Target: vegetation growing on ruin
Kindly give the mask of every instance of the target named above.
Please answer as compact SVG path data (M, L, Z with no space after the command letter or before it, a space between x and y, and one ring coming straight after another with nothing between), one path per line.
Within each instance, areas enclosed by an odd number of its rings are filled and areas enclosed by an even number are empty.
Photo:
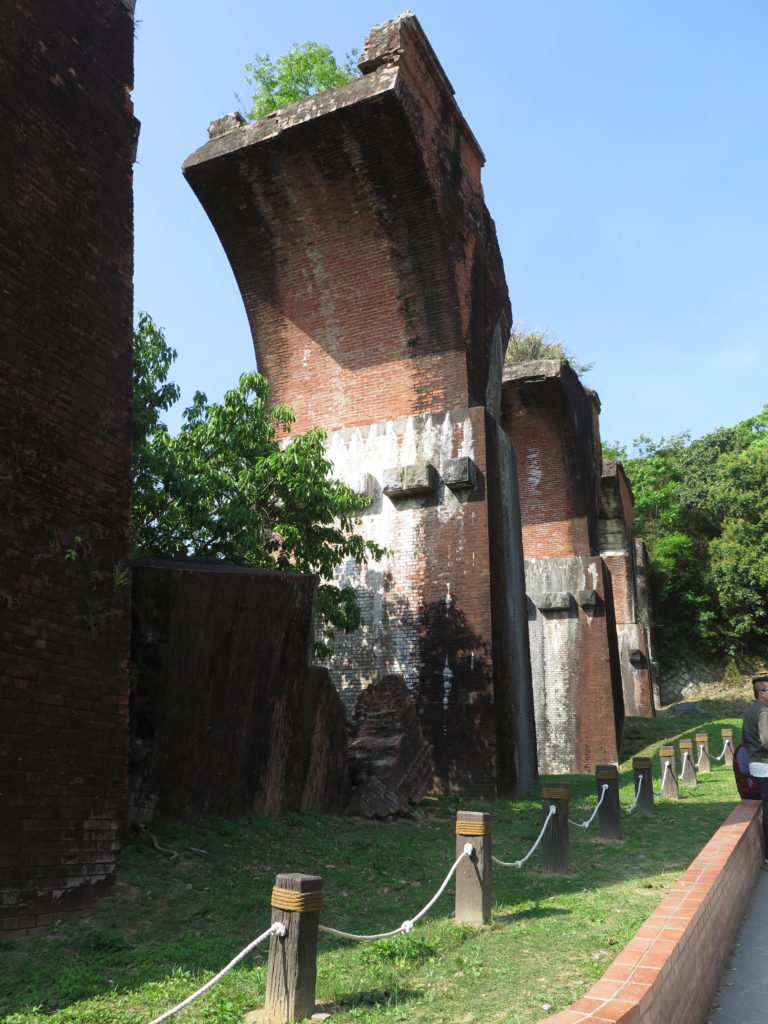
M524 326L512 330L505 355L505 363L516 363L540 360L562 360L568 362L572 369L580 376L588 372L594 364L581 364L575 356L565 348L562 342L551 336L549 331L527 331Z
M654 571L654 615L660 656L664 659L682 645L728 657L764 656L768 639L768 405L762 412L731 427L721 428L692 442L687 433L656 441L644 436L634 441L634 457L619 445L604 446L605 456L621 459L633 488L635 526L648 545Z
M325 433L316 429L283 444L294 418L288 406L269 406L267 380L255 373L245 373L220 403L209 403L204 393L197 392L175 436L160 417L179 399L179 389L167 379L176 354L149 316L141 312L134 336L134 459L133 541L136 558L201 558L226 561L241 565L318 574L321 578L316 607L324 626L324 639L316 643L316 656L325 654L336 630L352 631L360 625L360 611L354 590L333 583L334 570L350 560L358 564L385 554L382 548L355 533L358 517L370 500L330 476L332 467L325 453Z
M116 895L82 916L59 923L42 935L0 942L0 1019L6 1024L144 1024L191 994L269 926L271 888L278 872L303 871L324 877L323 923L360 933L392 929L421 909L440 885L454 859L456 797L424 800L413 819L387 823L296 813L281 819L202 820L151 824L160 846L179 853L173 859L153 848L149 835L135 832L121 861L121 883ZM571 830L571 871L566 877L544 875L536 853L522 870L494 868L493 921L482 929L452 923L452 886L411 934L377 942L357 943L321 935L317 999L331 1008L335 1024L370 1024L439 1020L449 1024L496 1021L500 1024L530 1024L578 999L599 977L738 801L731 768L719 766L693 790L682 787L680 802L658 801L655 817L623 816L623 841L602 842L594 830ZM628 720L621 772L621 804L628 807L632 799L631 756L652 755L658 785L658 745L707 730L713 755L721 751L720 727L733 725L738 738L745 693L737 706L713 705L709 721L683 716ZM263 1004L266 978L266 944L173 1020L229 1024ZM492 811L494 853L505 861L520 857L530 848L541 827L541 801L537 798L475 807ZM573 819L586 820L597 802L594 777L570 776Z
M246 64L246 82L254 89L250 107L245 113L250 120L258 120L271 111L290 103L344 84L358 77L360 73L353 59L356 51L348 54L346 62L339 64L329 46L313 42L295 43L288 52L272 60L268 54L256 55L252 61Z

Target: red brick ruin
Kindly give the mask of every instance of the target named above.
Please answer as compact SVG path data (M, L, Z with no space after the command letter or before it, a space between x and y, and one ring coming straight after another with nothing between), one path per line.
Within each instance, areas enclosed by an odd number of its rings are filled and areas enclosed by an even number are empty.
M247 309L259 367L270 382L272 400L294 406L298 431L319 425L329 430L329 451L338 474L373 497L362 531L394 551L382 565L344 574L359 590L368 628L339 645L330 669L351 707L361 687L391 673L401 674L414 693L433 752L435 784L444 789L489 797L529 789L536 776L519 531L514 530L517 505L514 455L498 420L502 361L512 320L494 226L484 205L480 177L483 155L454 102L452 88L414 16L403 15L371 31L360 64L364 76L348 85L285 107L255 124L241 125L231 117L212 125L212 141L185 161L184 173L208 213L229 257Z
M637 582L645 577L645 560L637 571L635 540L632 533L631 491L622 469L615 463L602 464L598 423L599 402L595 394L586 390L567 362L548 360L505 366L502 390L502 423L517 452L531 657L540 769L549 772L593 771L596 764L616 762L624 714L653 715L649 677L648 612L646 590Z
M19 0L0 15L3 123L0 238L5 291L0 365L5 411L0 452L4 551L0 589L3 729L0 738L0 930L29 931L111 887L129 815L129 700L132 814L266 813L386 806L398 814L429 785L475 798L526 793L544 772L591 771L597 762L617 761L623 715L653 713L647 557L632 533L631 493L620 465L600 461L597 400L564 362L503 366L512 317L500 253L479 180L484 157L454 101L452 88L415 17L407 13L371 30L361 62L362 78L246 125L235 115L213 122L210 142L185 161L184 174L204 205L229 256L249 316L259 369L270 381L272 401L294 406L297 431L324 426L337 475L371 497L360 531L390 551L380 564L345 566L339 578L357 588L367 625L339 643L329 671L309 665L315 578L189 563L138 563L128 572L130 515L132 238L131 179L137 128L131 109L133 10L132 0Z
M393 673L402 676L417 702L424 731L432 746L435 787L487 796L528 790L538 768L548 772L591 771L596 763L616 761L624 711L623 683L631 713L652 713L642 599L636 592L631 506L625 478L618 505L602 482L596 397L586 391L567 363L502 366L511 320L502 262L479 178L484 157L453 99L453 91L415 16L406 13L370 31L360 63L363 76L340 88L284 107L251 125L232 115L210 125L210 141L186 160L183 172L205 208L227 252L248 313L259 369L270 381L272 400L295 407L298 431L322 425L337 475L372 498L361 531L393 552L379 565L346 568L339 578L357 588L367 626L338 644L330 672L350 709L362 687Z
M0 38L2 133L0 140L0 259L3 283L0 367L3 401L0 459L3 556L0 580L0 716L0 930L42 926L114 883L117 852L126 825L130 618L128 574L131 471L132 169L137 129L130 100L134 26L130 5L112 0L59 0L55 3L3 4Z

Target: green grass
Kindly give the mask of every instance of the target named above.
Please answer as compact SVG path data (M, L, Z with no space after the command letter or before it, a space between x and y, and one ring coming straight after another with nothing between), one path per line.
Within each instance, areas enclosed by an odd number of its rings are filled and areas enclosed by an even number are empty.
M416 914L434 893L454 860L454 812L467 805L454 798L428 798L412 819L383 823L305 813L284 818L157 822L152 827L161 845L181 851L173 861L155 851L146 836L134 834L121 860L121 885L117 895L37 936L0 942L0 1017L4 1024L138 1024L152 1019L189 995L270 924L270 890L279 871L302 871L323 876L325 896L322 923L354 932L388 931ZM596 821L590 830L571 829L571 871L564 877L542 874L538 852L522 870L495 868L492 924L478 929L452 924L453 891L450 887L431 914L406 937L359 944L321 935L317 992L318 1002L332 1006L334 1022L440 1021L449 1024L529 1024L566 1006L589 988L738 801L731 769L719 766L694 789L681 788L680 802L659 801L655 817L624 816L622 842L599 840ZM266 943L173 1021L233 1024L263 1003L266 977ZM655 754L662 743L707 730L713 755L721 753L720 726L734 726L738 739L740 718L726 716L708 720L679 716L627 721L621 778L621 802L626 808L633 799L631 755ZM525 855L540 831L541 801L536 799L471 806L492 812L494 853L506 861ZM597 800L594 777L570 775L573 819L587 819ZM654 763L655 786L659 785L658 758Z

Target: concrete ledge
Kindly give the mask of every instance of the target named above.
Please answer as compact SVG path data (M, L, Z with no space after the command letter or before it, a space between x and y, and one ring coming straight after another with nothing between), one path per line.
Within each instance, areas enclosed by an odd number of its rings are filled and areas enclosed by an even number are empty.
M736 807L656 909L589 992L566 1009L544 1019L538 1024L705 1024L735 935L743 920L763 859L759 801L744 800Z

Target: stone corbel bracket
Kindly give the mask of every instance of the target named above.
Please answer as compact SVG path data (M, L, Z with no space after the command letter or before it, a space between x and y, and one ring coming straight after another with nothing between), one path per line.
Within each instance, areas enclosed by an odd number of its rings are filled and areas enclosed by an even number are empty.
M384 494L392 500L413 497L425 498L435 493L437 486L437 472L434 466L427 462L418 462L408 465L384 470L382 476L382 489Z

